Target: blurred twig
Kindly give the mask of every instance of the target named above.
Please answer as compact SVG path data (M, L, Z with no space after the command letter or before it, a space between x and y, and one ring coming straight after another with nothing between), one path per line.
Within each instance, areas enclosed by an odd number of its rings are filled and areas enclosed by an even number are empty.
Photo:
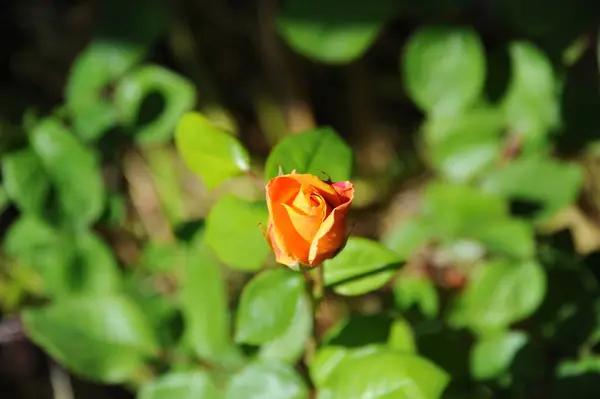
M62 367L52 360L50 360L50 379L52 387L53 395L54 399L74 399L74 395L73 390L71 384L70 377L67 371L62 368Z
M0 321L0 345L5 344L19 340L23 339L25 336L22 323L18 318L14 317L9 317L11 318L6 318Z
M154 241L172 241L174 236L167 218L164 213L162 207L151 173L142 156L137 150L132 149L126 153L123 162L123 172L128 183L131 200L135 209L139 216L147 235Z

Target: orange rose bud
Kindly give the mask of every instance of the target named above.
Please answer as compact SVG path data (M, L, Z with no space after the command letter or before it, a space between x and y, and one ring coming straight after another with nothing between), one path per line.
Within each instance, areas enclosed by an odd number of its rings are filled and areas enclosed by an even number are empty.
M326 182L313 175L293 173L279 176L270 180L266 186L266 197L269 213L267 239L275 254L277 262L296 268L301 264L313 267L334 256L344 243L346 239L346 217L354 195L354 185L350 182Z

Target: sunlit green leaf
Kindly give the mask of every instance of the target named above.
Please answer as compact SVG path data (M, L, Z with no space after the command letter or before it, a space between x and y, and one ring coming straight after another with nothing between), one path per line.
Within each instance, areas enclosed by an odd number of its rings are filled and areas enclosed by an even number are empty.
M292 365L300 359L306 348L306 342L312 334L313 320L313 314L310 300L304 295L300 295L298 300L292 321L285 332L280 336L262 346L259 353L259 357L267 359L275 359L283 361Z
M405 311L416 305L424 316L430 318L436 317L439 311L439 297L433 282L425 276L417 275L403 274L398 279L394 287L394 294L395 302L400 310Z
M512 76L508 90L503 102L503 108L506 114L506 119L509 126L513 131L525 138L526 146L532 145L537 146L549 129L557 124L558 112L558 98L557 83L552 66L545 54L530 43L522 42L513 42L509 49L512 65Z
M388 343L389 347L396 350L403 352L410 353L415 353L417 349L414 336L412 329L410 325L406 320L402 319L396 319L392 324L389 334Z
M266 177L270 178L278 176L280 167L284 173L291 173L294 169L298 173L308 173L323 177L330 176L333 181L346 181L351 177L353 157L351 148L329 127L322 127L297 134L288 136L281 140L271 152L266 163Z
M318 392L317 399L360 399L368 397L375 399L423 399L440 398L449 381L449 376L442 370L426 359L416 356L382 348L378 350L369 350L359 356L346 355L335 367L323 384Z
M47 198L50 188L50 184L44 170L43 166L34 151L29 148L6 155L2 160L2 172L5 190L11 200L15 202L21 211L38 215L42 215L45 209Z
M99 165L91 150L81 145L71 133L55 119L45 119L36 126L30 135L31 145L44 167L57 192L61 215L67 223L75 228L80 228L89 225L98 219L102 213L105 201L105 189Z
M456 324L468 326L478 331L499 330L532 314L540 305L546 294L546 276L540 265L532 261L517 263L507 261L497 260L481 265L472 276L466 289L461 295L453 316Z
M325 262L324 269L325 285L333 287L334 291L342 295L360 295L378 289L387 283L399 267L399 257L393 252L376 242L360 237L351 237L342 251L335 257Z
M235 338L236 342L258 345L266 343L279 337L289 329L293 321L296 308L304 287L304 281L301 274L284 268L265 270L252 279L245 287L242 293L236 319L236 331Z
M261 360L250 364L232 376L228 384L225 397L227 399L309 399L309 394L308 389L302 379L291 366L272 360Z
M478 337L477 341L471 351L470 360L471 373L474 378L483 380L497 377L502 373L507 371L515 355L527 342L528 338L525 333L517 331L502 331Z
M181 290L182 308L186 326L185 333L185 338L199 357L215 362L228 362L235 355L230 333L230 317L228 309L226 288L219 267L211 258L204 247L198 248L191 247L186 257L186 267Z
M431 114L438 115L449 115L458 113L466 108L478 98L482 91L485 79L485 59L483 47L476 32L470 29L462 28L424 27L413 34L408 43L402 58L403 77L406 89L413 100L419 107Z
M140 389L137 395L138 399L201 399L219 399L223 397L208 373L200 371L193 371L191 372L175 372L163 375L158 378L143 385Z
M146 357L151 356L157 349L153 334L140 311L126 298L117 295L85 296L55 302L45 307L28 309L23 314L23 321L28 335L34 342L42 347L54 358L75 373L90 379L107 383L117 383L129 380L142 365Z
M267 210L264 202L251 202L229 195L225 195L212 208L206 220L206 244L213 249L220 260L233 268L248 271L256 271L262 266L270 250L261 230L260 223L266 223L267 217Z
M209 122L205 117L198 113L192 112L183 115L176 128L176 142L179 153L190 170L199 175L209 189L213 188L230 178L237 176L249 170L249 156L246 150L235 137L223 131Z

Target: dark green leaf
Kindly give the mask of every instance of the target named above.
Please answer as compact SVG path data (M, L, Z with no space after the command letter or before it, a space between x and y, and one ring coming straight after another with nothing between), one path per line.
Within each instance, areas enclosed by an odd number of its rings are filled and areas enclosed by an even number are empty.
M291 135L282 139L271 152L267 160L265 173L268 179L278 176L280 166L284 173L291 173L294 169L298 173L308 173L316 175L323 175L323 171L335 181L345 181L351 177L353 157L351 148L329 127L322 127L297 134Z
M182 115L193 107L195 99L195 91L193 85L185 78L157 65L144 65L132 71L121 79L116 87L115 102L124 125L135 130L135 139L140 142L145 143L165 142L171 139L177 124ZM149 115L151 122L142 125L140 119L147 117L142 114L144 99L149 98L152 94L159 95L164 103L158 114Z
M27 149L6 155L2 160L2 172L5 190L10 199L14 201L22 212L31 213L39 216L43 214L50 188L50 184L39 159L33 150Z
M300 376L294 370L291 366L271 360L270 361L262 360L248 365L231 377L226 392L225 399L309 399L309 394L308 389Z
M235 340L240 343L245 343L257 345L263 344L279 337L289 329L293 321L295 311L304 287L302 274L283 268L278 268L265 271L253 278L245 287L241 296L237 316Z
M313 315L310 301L306 295L300 295L298 300L292 321L286 331L280 336L262 346L259 353L260 357L266 359L276 359L291 364L295 364L302 356L306 348L306 342L312 334L313 320Z
M361 237L351 237L344 248L336 257L325 262L324 269L325 284L333 287L334 291L342 295L360 295L380 288L390 280L399 266L400 259L396 254L378 243Z
M36 126L30 136L31 144L42 163L49 177L57 191L61 214L72 227L81 228L90 225L99 218L103 210L105 199L105 189L98 163L91 151L80 144L70 132L55 119L45 119Z
M199 371L192 371L188 372L175 372L160 376L159 378L147 383L140 388L137 397L139 399L219 399L223 396L218 390L210 375L205 372Z
M500 376L504 372L508 370L513 359L517 353L527 342L528 338L525 333L517 331L501 331L479 337L475 345L471 350L470 359L471 374L476 379L482 380L489 379Z
M226 195L221 198L212 208L206 220L206 243L213 249L220 260L231 267L241 270L250 271L256 271L261 267L270 251L269 247L258 224L267 222L267 210L264 201L256 202L249 202L231 195Z
M143 364L145 358L154 354L157 349L152 332L140 311L126 298L116 295L84 296L56 302L48 306L36 309L27 309L23 314L23 320L28 336L61 363L75 373L90 379L107 383L118 383L128 381Z
M205 117L198 113L191 112L183 115L176 128L176 142L178 150L188 168L201 177L208 188L212 189L228 179L239 175L249 170L249 156L246 150L236 138L210 123Z
M425 111L436 116L443 115L450 115L459 113L474 102L481 94L485 79L485 60L483 47L476 32L470 29L461 28L426 27L416 32L409 40L402 60L404 83L409 94L415 103Z
M391 0L374 0L366 8L360 3L350 3L343 0L322 1L318 0L289 0L284 2L278 17L278 30L285 40L298 52L317 61L334 64L342 64L351 62L362 56L378 36L382 27L389 19L393 17L398 8L397 3Z

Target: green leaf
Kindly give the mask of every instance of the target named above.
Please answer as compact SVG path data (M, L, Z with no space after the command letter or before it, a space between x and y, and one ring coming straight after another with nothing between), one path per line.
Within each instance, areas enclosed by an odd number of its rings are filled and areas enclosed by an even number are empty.
M542 302L546 294L546 276L540 265L532 261L514 263L504 260L495 260L479 266L473 275L465 291L460 296L454 316L455 324L468 326L477 331L485 331L501 329L532 314Z
M502 331L479 337L470 354L470 363L471 373L474 378L478 380L484 380L498 377L503 373L508 370L513 359L518 352L527 342L528 338L525 333L517 331Z
M295 364L302 356L306 348L306 342L312 334L313 322L313 316L310 301L306 295L301 295L298 298L293 318L287 329L283 334L271 341L263 345L260 350L259 356L264 359L276 359L291 364Z
M539 155L532 156L516 159L507 166L490 173L481 185L486 191L510 198L537 202L542 204L542 208L536 216L539 221L550 217L563 208L575 202L583 182L583 171L578 165L554 160L548 157Z
M28 148L23 150L9 154L3 157L2 162L2 172L5 190L11 200L14 201L21 211L27 213L31 213L39 216L43 214L50 189L50 184L39 159L32 149Z
M342 346L329 345L320 347L313 358L309 366L309 372L311 381L318 387L323 386L331 374L342 360L347 356L350 351L349 349Z
M502 104L506 117L506 121L510 129L524 137L526 149L531 143L536 149L538 144L548 132L549 128L556 126L558 121L558 91L557 83L551 63L543 52L530 43L522 42L513 42L509 49L512 65L512 77L505 97Z
M332 64L342 64L349 63L361 57L376 39L385 23L394 16L398 8L397 4L391 0L374 0L366 8L360 3L351 3L341 0L322 1L318 0L291 0L284 2L278 16L277 25L279 32L291 47L303 55L316 61Z
M250 364L232 376L227 387L225 399L309 399L309 394L308 389L300 376L294 370L291 366L279 362L273 361L260 360Z
M188 372L174 372L163 375L158 378L143 385L140 389L137 395L137 399L219 399L223 396L218 390L215 384L208 373L200 371L192 371Z
M93 141L98 139L109 130L118 124L120 115L111 98L109 89L132 67L143 58L146 52L167 26L168 13L163 2L159 0L132 0L125 3L115 0L103 1L103 9L91 43L81 52L73 64L69 73L65 92L67 107L74 125L74 131L83 141Z
M120 80L116 88L115 101L124 125L135 130L135 139L142 143L153 143L167 141L171 139L176 126L182 115L193 107L195 100L195 92L193 84L183 77L157 65L144 65L130 72ZM145 98L149 99L153 95L159 94L164 104L161 110L150 110L158 113L145 116L143 106ZM142 124L141 119L148 118L152 121Z
M415 339L411 326L405 319L396 319L392 324L389 334L388 343L389 347L395 350L408 353L416 353L417 351Z
M485 57L483 47L476 32L470 29L464 28L426 27L417 31L409 40L402 60L404 84L410 96L417 105L429 114L440 115L450 115L459 113L473 103L481 94L485 79Z
M424 219L415 217L394 227L383 236L381 241L383 245L398 254L401 260L405 261L410 259L418 250L434 237L434 233L431 226Z
M75 250L72 244L50 226L35 217L26 215L20 218L13 224L8 232L4 242L4 249L7 255L17 258L19 264L33 268L40 276L47 294L51 296L59 296L69 292L67 268L73 263L75 256Z
M148 242L144 247L140 263L141 268L150 273L169 273L175 275L179 275L185 266L186 254L186 249L178 242Z
M73 122L75 132L79 138L85 141L94 141L98 139L118 123L118 111L112 102L105 97L104 90L113 82L120 77L141 58L141 54L136 47L128 44L99 39L91 42L79 55L71 68L65 90L66 104Z
M230 325L230 317L228 308L226 287L218 265L213 261L204 247L191 247L186 258L186 271L185 276L182 280L181 297L181 304L185 322L185 340L190 344L197 356L215 362L226 362L235 354L231 338Z
M422 214L435 228L436 235L441 238L448 239L458 239L472 236L482 223L493 224L499 220L505 220L509 213L507 203L500 198L491 195L469 186L436 182L428 186L421 208Z
M177 148L187 167L202 179L207 188L212 189L228 179L239 175L249 170L250 166L250 159L246 150L236 138L213 125L201 114L194 112L189 112L182 117L177 126L175 136Z
M120 383L130 380L144 363L146 357L153 355L157 349L152 332L140 311L126 298L116 295L74 297L40 308L31 308L23 311L23 320L28 336L45 350L54 358L76 374L93 380L108 383Z
M502 147L502 135L504 127L501 113L496 109L484 106L479 106L467 111L462 115L453 115L430 119L425 127L425 140L430 149L429 157L434 167L450 180L458 182L464 182L472 179L494 163Z
M105 189L100 169L96 159L91 151L79 143L64 126L54 119L45 119L34 128L30 135L31 145L40 159L50 179L56 188L61 215L73 228L81 228L90 225L100 217L103 210L105 199Z
M429 399L441 397L449 381L449 376L439 368L424 358L391 350L382 349L366 351L359 356L346 355L335 367L318 392L317 399L360 399L364 398L381 399Z
M406 311L414 305L416 305L424 316L430 319L437 317L439 310L439 297L433 282L425 276L408 274L403 274L398 279L394 287L394 295L396 306L402 311Z
M535 240L533 227L525 221L513 219L498 220L492 224L483 224L476 232L474 237L484 245L488 251L502 255L521 259L530 258L534 255L535 247Z
M353 157L351 148L340 138L334 130L328 127L321 127L283 138L271 152L266 162L265 173L268 179L278 176L280 166L284 173L291 173L294 169L298 173L308 173L316 175L322 175L324 171L333 181L345 181L351 177Z
M107 244L92 232L83 232L75 236L73 240L69 240L70 243L75 245L76 252L74 262L70 264L65 277L71 293L83 293L87 294L100 293L105 293L117 290L120 285L120 274L116 260Z
M239 343L244 343L258 345L266 343L279 337L288 330L293 321L295 311L304 287L302 274L283 268L277 268L264 271L256 276L245 286L241 296L237 316L235 340Z
M357 237L350 237L344 249L335 257L325 262L324 266L324 277L326 286L332 286L334 291L339 294L348 296L359 295L378 289L388 282L398 268L399 258L395 253L376 242L365 238Z
M246 271L255 271L260 269L269 253L270 249L259 226L260 223L266 223L268 215L264 201L254 202L249 202L231 195L225 195L213 206L206 220L206 244L213 249L220 260L233 268Z

